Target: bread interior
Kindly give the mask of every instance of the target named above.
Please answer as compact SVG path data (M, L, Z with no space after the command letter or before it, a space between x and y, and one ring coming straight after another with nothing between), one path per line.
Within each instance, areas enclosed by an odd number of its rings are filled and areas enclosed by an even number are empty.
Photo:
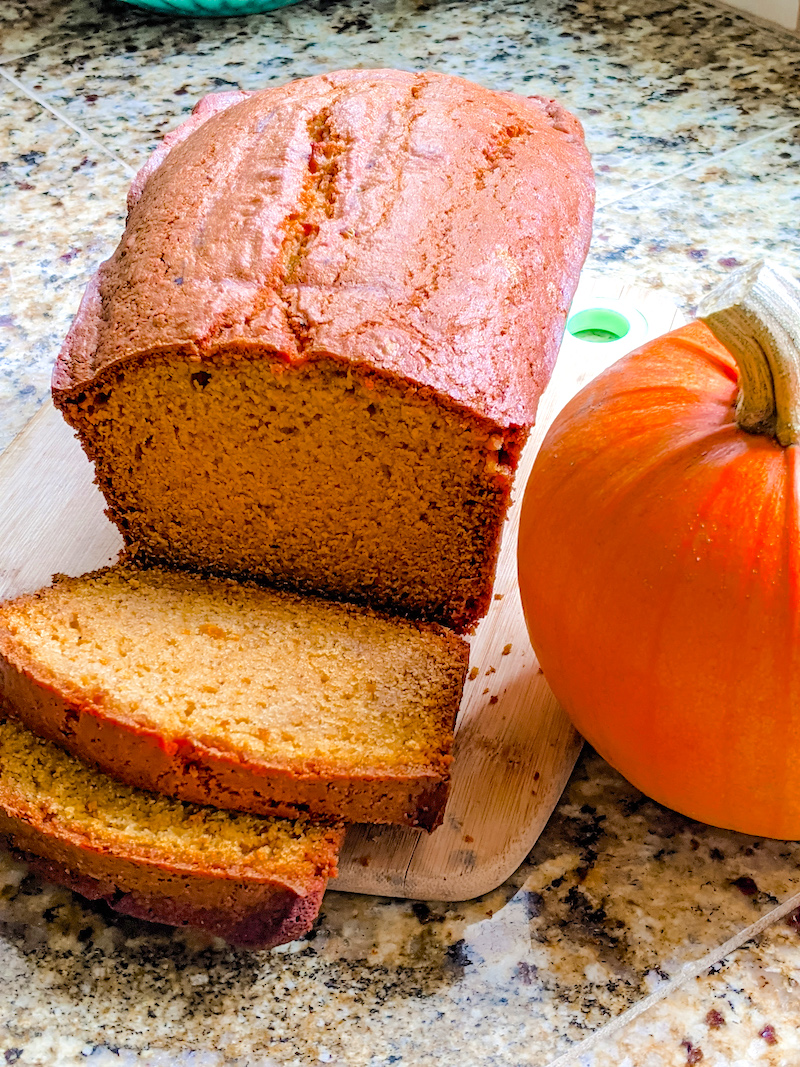
M214 753L298 773L413 773L440 766L449 747L465 669L464 640L441 629L383 617L352 607L219 579L204 580L184 574L117 567L79 578L61 578L53 587L5 606L0 620L39 678L51 679L75 706L92 705L96 713L137 729L152 730L167 742L187 740Z
M193 868L218 869L233 873L237 870L292 875L319 862L314 852L330 853L337 839L329 827L306 820L293 821L227 811L191 804L128 787L87 766L11 720L0 718L0 799L3 808L30 822L50 827L48 832L78 841L101 852L106 849Z
M221 348L212 361L194 362L187 356L162 354L125 365L75 402L84 410L79 425L113 518L144 561L227 574L261 576L274 583L441 621L459 630L467 629L488 607L502 520L510 488L509 462L517 446L498 428L439 402L429 394L385 378L368 375L328 357L289 367L284 360L230 354Z

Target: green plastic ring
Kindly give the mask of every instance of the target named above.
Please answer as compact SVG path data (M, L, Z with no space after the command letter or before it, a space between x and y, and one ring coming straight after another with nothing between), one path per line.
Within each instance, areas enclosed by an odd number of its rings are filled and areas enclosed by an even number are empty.
M598 343L606 343L616 341L626 336L630 329L630 323L626 317L620 313L606 308L591 308L577 313L568 320L567 329L571 335L581 340Z

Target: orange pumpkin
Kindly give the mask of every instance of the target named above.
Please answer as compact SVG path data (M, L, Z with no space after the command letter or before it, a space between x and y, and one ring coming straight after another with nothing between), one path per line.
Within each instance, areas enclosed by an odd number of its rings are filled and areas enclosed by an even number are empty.
M649 343L596 378L562 411L545 439L525 491L519 538L519 583L531 641L548 682L581 733L616 768L647 795L691 817L723 827L766 836L800 839L800 447L797 443L800 424L800 321L788 278L760 266L733 281L731 291L711 302L706 319L729 347L724 347L701 320Z

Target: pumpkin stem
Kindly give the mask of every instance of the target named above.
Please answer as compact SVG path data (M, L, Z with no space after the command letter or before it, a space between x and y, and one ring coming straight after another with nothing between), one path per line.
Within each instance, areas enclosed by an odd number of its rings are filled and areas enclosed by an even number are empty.
M698 308L698 315L733 356L739 369L740 385L736 409L736 422L744 431L774 436L784 446L800 442L800 286L788 272L777 266L761 261L735 272L701 302Z

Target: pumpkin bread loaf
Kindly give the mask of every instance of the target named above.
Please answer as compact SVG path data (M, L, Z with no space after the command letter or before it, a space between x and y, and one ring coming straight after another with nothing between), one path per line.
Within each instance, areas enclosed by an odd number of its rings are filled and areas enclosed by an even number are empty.
M328 878L335 876L342 828L306 820L290 821L200 807L127 787L91 769L10 719L0 715L0 839L31 863L36 872L89 898L105 900L117 912L170 925L198 927L246 948L268 948L300 937L314 923Z
M109 513L140 562L265 579L275 584L361 602L469 630L487 609L515 465L556 358L567 311L590 240L593 177L579 122L551 100L493 92L450 75L379 70L330 73L255 93L228 93L203 101L185 125L170 135L133 183L127 224L121 243L90 284L54 370L53 397L93 461Z
M380 616L372 610L218 578L118 566L77 578L58 577L51 587L0 605L0 702L31 729L128 784L190 801L263 814L293 816L302 811L352 822L401 823L431 829L441 820L449 782L450 749L468 661L468 643L438 625Z

